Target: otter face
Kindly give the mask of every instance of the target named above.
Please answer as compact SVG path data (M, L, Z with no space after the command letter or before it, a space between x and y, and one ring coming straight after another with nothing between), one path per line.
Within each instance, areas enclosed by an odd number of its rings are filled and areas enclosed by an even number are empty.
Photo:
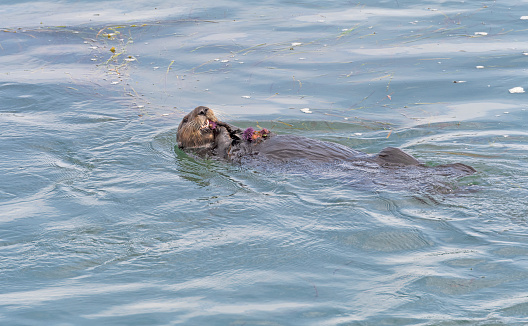
M214 125L213 122L218 122L218 120L214 114L213 110L203 106L199 106L185 116L178 127L177 136L178 146L183 149L186 148L206 148L211 147L215 144L214 133L212 129Z

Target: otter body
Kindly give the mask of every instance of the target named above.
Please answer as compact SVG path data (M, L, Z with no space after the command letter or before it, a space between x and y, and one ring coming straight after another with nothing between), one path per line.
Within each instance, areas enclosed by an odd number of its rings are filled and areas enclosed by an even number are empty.
M269 162L284 163L295 161L305 161L317 163L348 162L359 162L374 163L384 167L396 167L413 166L426 168L417 159L397 148L387 147L377 154L371 155L350 148L340 144L322 141L294 135L279 135L272 133L267 130L255 131L250 128L244 130L218 120L211 109L201 106L196 108L184 117L178 128L178 147L184 150L190 150L201 156L215 157L224 160L236 162L247 162L253 160ZM459 163L436 166L437 170L454 169L461 174L471 174L475 172L472 167Z

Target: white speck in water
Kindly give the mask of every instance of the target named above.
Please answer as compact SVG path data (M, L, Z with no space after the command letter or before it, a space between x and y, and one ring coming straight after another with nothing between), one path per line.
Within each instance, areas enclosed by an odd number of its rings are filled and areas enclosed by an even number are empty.
M482 69L485 67L483 66L476 66L477 69Z
M306 60L306 58L302 57L300 58L298 59L300 60Z
M293 47L302 45L302 43L296 42L292 43L291 44L292 48Z
M528 52L524 52L521 54L525 55L528 55Z
M216 58L215 57L214 61L220 61L220 59Z
M242 98L249 99L252 97L250 96L242 96Z
M523 93L525 92L523 87L516 87L509 89L509 92L513 94L516 93Z
M503 137L505 137L506 138L510 136L508 135L503 135Z
M219 62L224 63L226 63L230 61L228 60L222 60Z
M505 114L509 114L511 112L505 111L507 112L502 112Z
M308 108L304 108L299 110L302 111L300 112L307 113L307 114L314 113Z
M114 81L110 83L113 85L119 84L119 81Z
M159 69L159 67L153 67L153 70L155 70Z
M520 19L523 20L528 20L528 16L521 16Z
M489 34L486 32L475 32L474 35L483 36L485 36Z
M357 132L359 133L354 133L354 135L358 136L362 136L362 133Z

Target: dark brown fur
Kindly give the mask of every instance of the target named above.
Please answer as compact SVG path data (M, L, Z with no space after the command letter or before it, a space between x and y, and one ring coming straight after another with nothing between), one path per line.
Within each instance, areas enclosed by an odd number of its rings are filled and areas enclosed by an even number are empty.
M200 155L212 156L227 160L236 162L256 160L268 162L274 162L307 161L316 163L333 162L369 162L378 164L385 167L397 167L408 166L425 167L417 159L397 148L388 147L375 155L370 155L336 143L322 141L294 135L278 135L271 133L267 137L256 140L246 140L243 135L244 131L241 129L218 120L210 108L199 106L184 117L178 128L178 146L182 149L189 149ZM437 168L455 169L464 174L470 174L476 172L472 167L459 163L437 166ZM208 121L215 122L211 126Z

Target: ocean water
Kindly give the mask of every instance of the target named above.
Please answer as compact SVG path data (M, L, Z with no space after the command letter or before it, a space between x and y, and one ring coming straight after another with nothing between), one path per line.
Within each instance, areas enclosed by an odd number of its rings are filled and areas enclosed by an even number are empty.
M528 97L518 89L528 86L528 2L462 1L192 1L25 1L0 4L0 325L528 325ZM208 105L226 122L245 127L263 126L282 134L294 134L343 144L371 154L389 146L400 147L429 165L463 162L478 170L473 176L446 181L456 191L447 193L413 188L363 187L363 182L328 170L318 173L277 169L262 170L189 156L176 147L176 129L182 117L197 105Z

